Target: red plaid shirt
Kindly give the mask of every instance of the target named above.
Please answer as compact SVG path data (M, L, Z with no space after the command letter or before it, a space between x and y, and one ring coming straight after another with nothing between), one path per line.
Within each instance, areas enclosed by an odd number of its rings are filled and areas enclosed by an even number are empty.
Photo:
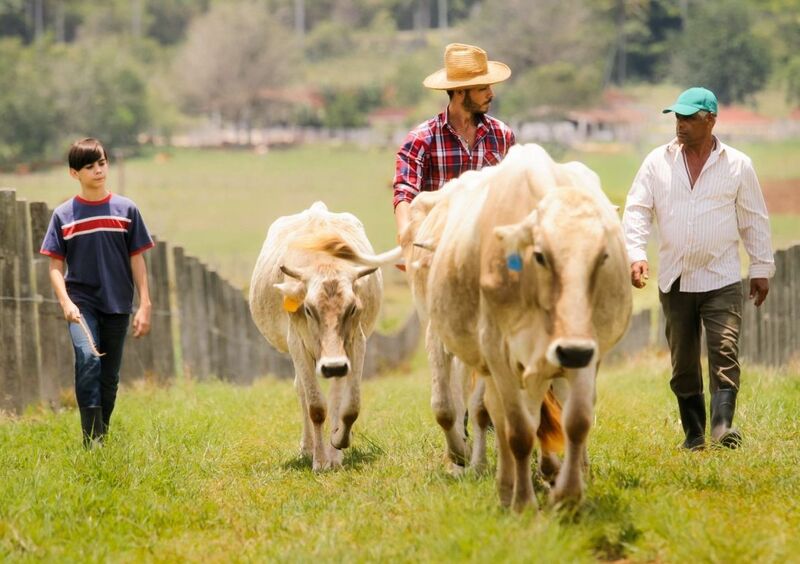
M498 164L515 142L515 136L509 127L501 121L487 115L481 117L476 132L475 144L471 152L463 141L447 122L447 110L434 118L419 125L408 134L397 154L393 202L395 207L402 201L411 202L420 191L434 191L439 189L448 181L459 176L467 170L479 170L485 166Z

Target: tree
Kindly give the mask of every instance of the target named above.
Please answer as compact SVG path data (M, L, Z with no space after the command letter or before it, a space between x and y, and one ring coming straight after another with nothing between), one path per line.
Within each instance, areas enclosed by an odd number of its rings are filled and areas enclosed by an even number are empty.
M187 106L192 109L219 114L225 119L244 126L249 132L256 119L268 120L269 103L264 98L264 90L283 88L292 75L299 51L295 35L268 14L261 4L254 2L245 2L235 4L217 3L205 14L192 21L186 41L177 59L176 71Z
M509 113L518 117L524 117L532 112L537 105L563 107L587 104L602 91L602 72L606 64L606 57L613 40L613 22L608 14L599 14L584 0L540 0L534 3L524 0L509 0L485 6L471 18L469 30L474 42L487 50L490 59L502 61L509 65L513 74L504 94L499 101Z
M673 61L673 79L686 86L704 86L714 91L721 103L741 102L763 88L770 74L771 58L766 41L754 34L752 22L756 19L744 0L722 0L693 6L683 34L678 42Z
M610 19L598 19L596 14L584 0L540 0L533 2L526 0L508 0L490 5L486 4L471 18L468 32L471 40L486 50L492 60L500 60L508 64L514 73L523 73L537 66L561 62L567 62L582 66L603 66L611 37Z

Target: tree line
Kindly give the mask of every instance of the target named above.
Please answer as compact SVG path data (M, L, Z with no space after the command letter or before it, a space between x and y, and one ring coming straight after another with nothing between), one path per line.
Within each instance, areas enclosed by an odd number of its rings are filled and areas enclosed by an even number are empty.
M473 42L487 49L491 58L509 63L514 73L499 99L505 119L524 119L592 105L609 85L648 83L702 84L714 90L723 103L746 102L766 86L783 92L788 103L800 104L800 0L512 0L106 0L1 0L0 15L0 165L59 159L68 140L90 132L113 146L134 146L141 134L168 136L200 117L245 128L280 124L337 127L365 126L369 112L382 107L409 108L413 119L425 117L433 98L419 83L441 64L442 44L451 41Z

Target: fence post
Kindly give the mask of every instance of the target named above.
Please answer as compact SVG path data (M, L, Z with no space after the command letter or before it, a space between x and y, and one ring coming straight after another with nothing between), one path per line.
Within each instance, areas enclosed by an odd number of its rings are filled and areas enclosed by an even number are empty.
M208 379L211 373L211 338L209 312L206 302L206 290L205 271L203 266L197 258L190 257L191 291L190 297L192 302L191 307L195 313L196 323L191 333L197 344L195 361L198 378L202 380Z
M41 350L41 373L42 397L53 409L60 404L62 390L72 390L72 372L70 368L73 364L73 349L61 308L52 289L49 277L49 268L50 258L38 253L49 223L51 212L44 202L30 202L33 264L39 302L38 312L39 326L39 335Z
M191 305L191 273L187 258L182 247L173 247L173 261L175 276L179 338L181 350L182 370L184 377L197 378L195 366L196 358L195 350L197 343L192 334L192 328L196 323Z
M163 381L174 378L174 346L172 338L169 281L167 259L167 244L163 241L157 240L156 245L150 252L150 266L152 270L150 277L150 289L152 305L151 334L147 337L150 341L153 355L153 369L159 380Z
M19 198L16 202L17 220L17 252L19 264L19 293L20 299L19 310L20 344L21 350L20 365L21 403L23 407L32 404L39 403L42 399L41 364L41 350L39 326L38 295L33 265L31 221L28 200Z
M789 259L789 285L788 290L790 298L789 311L789 323L788 330L791 337L789 360L796 356L800 350L800 294L800 253L800 245L795 245L788 249Z
M19 292L18 281L19 263L17 255L17 236L16 191L12 189L0 189L0 409L18 412L22 411L21 377L21 354L19 320Z

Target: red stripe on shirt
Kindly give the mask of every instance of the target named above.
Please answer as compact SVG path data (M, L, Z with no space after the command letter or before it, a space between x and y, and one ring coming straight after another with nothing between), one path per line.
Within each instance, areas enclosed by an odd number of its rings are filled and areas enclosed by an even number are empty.
M45 249L41 249L39 252L43 255L49 256L60 260L65 260L65 256L59 254Z
M102 230L109 229L122 229L127 231L130 223L125 219L98 218L62 227L62 237L67 238L88 231L100 229Z
M129 253L130 256L132 257L138 254L142 253L147 250L154 247L155 243L151 242L150 243L143 246Z

